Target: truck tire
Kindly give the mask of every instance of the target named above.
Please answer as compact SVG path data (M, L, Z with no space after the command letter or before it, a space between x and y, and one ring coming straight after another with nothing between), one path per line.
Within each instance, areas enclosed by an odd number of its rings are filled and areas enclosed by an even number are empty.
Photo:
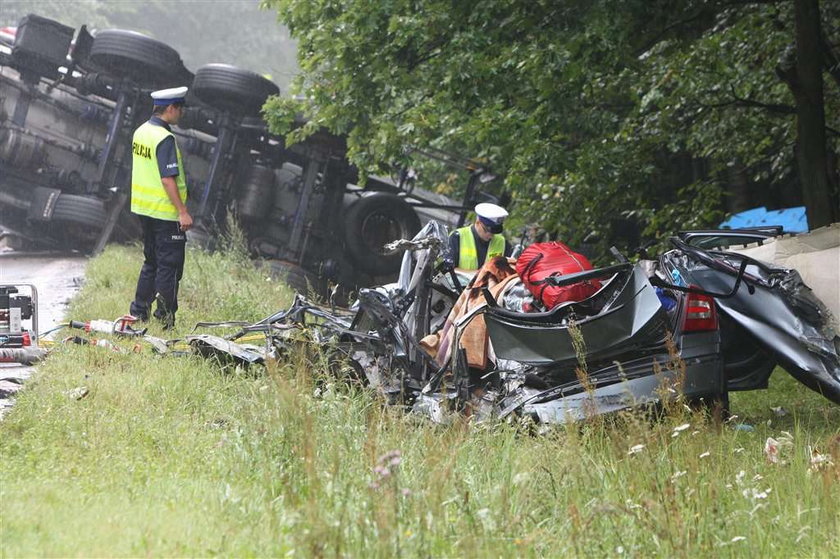
M384 254L384 245L397 239L410 239L420 230L420 220L413 208L400 197L389 193L375 193L364 197L351 204L346 213L344 228L347 249L354 263L363 271L375 276L398 272L403 254Z
M90 54L90 60L106 71L116 76L129 78L143 85L175 86L181 84L175 83L186 71L179 54L176 50L164 43L137 32L118 29L101 30L95 35Z
M282 260L270 260L266 261L267 268L272 276L283 281L296 291L306 296L312 288L317 291L318 286L317 282L317 278L296 264Z
M193 93L202 101L217 109L243 115L258 115L268 96L280 94L278 86L264 77L256 73L230 65L213 63L202 66L196 72L192 87Z
M295 168L287 164L276 171L277 183L280 189L296 191L300 189L302 173L301 168Z
M56 201L52 215L52 221L56 221L68 223L72 223L96 229L101 229L104 225L107 218L107 212L103 201L95 197L64 194L60 194Z

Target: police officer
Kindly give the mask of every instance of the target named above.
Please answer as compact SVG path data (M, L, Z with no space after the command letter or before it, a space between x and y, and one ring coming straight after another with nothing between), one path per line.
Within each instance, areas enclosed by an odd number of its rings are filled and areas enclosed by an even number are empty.
M136 130L133 137L133 155L131 201L131 211L138 215L142 226L144 247L144 262L139 275L135 297L130 307L131 314L143 320L148 320L153 301L158 300L153 316L162 321L165 329L174 327L179 282L182 277L185 257L186 232L192 227L193 220L186 207L187 192L183 162L170 126L177 124L183 113L188 87L178 87L152 92L153 113L150 119Z
M457 229L450 235L449 242L450 252L453 264L457 269L471 271L479 269L488 259L498 256L509 256L511 252L511 246L501 234L504 220L508 216L508 212L500 206L490 203L481 203L475 206L476 220L472 225Z

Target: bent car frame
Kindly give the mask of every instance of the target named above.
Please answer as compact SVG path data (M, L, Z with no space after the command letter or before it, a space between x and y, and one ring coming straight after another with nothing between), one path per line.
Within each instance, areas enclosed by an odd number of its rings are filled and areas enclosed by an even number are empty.
M832 401L840 403L840 347L831 316L792 270L777 268L731 252L700 249L674 237L674 248L654 260L616 265L550 279L558 286L599 278L602 287L584 300L567 302L545 312L521 312L529 296L518 277L510 278L502 288L478 285L480 274L462 291L445 265L446 227L430 221L413 240L394 243L391 248L405 250L399 282L361 291L352 312L314 304L299 294L290 307L227 338L230 343L251 331L265 332L266 347L250 349L274 358L297 344L326 346L331 371L346 361L352 372L350 377L380 391L389 399L440 422L448 409L459 409L480 418L522 416L544 423L563 422L640 406L655 405L679 399L727 407L729 391L765 388L771 371L778 365ZM470 331L478 322L486 336L487 366L479 369L468 354ZM437 331L449 339L430 349L428 335ZM472 297L473 306L462 304Z

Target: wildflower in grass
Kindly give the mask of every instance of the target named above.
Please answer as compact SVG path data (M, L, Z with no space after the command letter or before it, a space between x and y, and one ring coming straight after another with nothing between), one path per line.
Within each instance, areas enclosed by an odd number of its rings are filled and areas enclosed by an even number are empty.
M377 459L377 463L372 470L376 478L369 484L369 488L375 490L380 489L383 485L392 475L401 463L402 459L400 450L395 450L384 454Z
M764 448L764 453L766 458L768 462L774 464L779 463L779 448L778 441L772 437L768 437L765 443Z
M778 440L768 436L764 446L764 453L768 463L783 465L787 463L781 459L781 451L782 447L789 447L793 445L792 437L789 433L782 431L783 436Z
M743 481L746 475L746 473L743 469L736 474L735 479L737 485L739 485L739 486L743 484Z
M383 464L387 462L390 462L395 459L401 459L401 450L394 450L386 453L379 457L377 460L378 464ZM396 463L399 464L399 462Z
M743 447L739 447L734 449L733 448L733 453L737 454L745 451L745 448Z
M747 538L743 536L736 536L731 539L732 540L717 543L716 546L721 547L727 546L743 541L745 541Z
M629 450L627 454L630 455L636 454L641 452L645 448L645 444L638 444L633 446L629 449Z
M677 437L683 431L689 428L690 424L686 423L678 426L674 428L671 436L673 437Z
M809 458L809 473L814 472L819 472L827 469L834 465L830 455L821 454L816 448L809 446L807 447Z
M766 499L773 489L768 488L763 491L761 491L755 488L747 488L742 491L742 495L746 498L753 501Z
M674 483L681 477L686 475L688 471L677 471L672 475L670 479L672 483Z
M705 451L699 455L699 458L704 458L709 457L711 453L709 451Z

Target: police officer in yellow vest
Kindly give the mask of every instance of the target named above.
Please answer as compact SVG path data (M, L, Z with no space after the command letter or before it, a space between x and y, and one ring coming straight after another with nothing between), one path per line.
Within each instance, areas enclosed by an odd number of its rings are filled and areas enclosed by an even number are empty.
M136 130L133 137L133 149L131 211L139 216L143 231L144 261L138 279L135 298L130 307L131 314L143 320L148 320L153 301L157 300L154 316L163 322L164 328L174 327L179 282L182 277L185 257L186 232L192 227L193 221L186 207L187 192L183 162L170 126L177 124L183 113L188 87L178 87L152 92L153 113L150 119Z
M471 271L479 269L487 260L496 256L509 256L511 252L511 246L501 234L504 220L508 216L508 212L499 205L488 203L481 203L475 206L476 220L472 225L456 229L450 236L449 243L452 262L457 269Z

